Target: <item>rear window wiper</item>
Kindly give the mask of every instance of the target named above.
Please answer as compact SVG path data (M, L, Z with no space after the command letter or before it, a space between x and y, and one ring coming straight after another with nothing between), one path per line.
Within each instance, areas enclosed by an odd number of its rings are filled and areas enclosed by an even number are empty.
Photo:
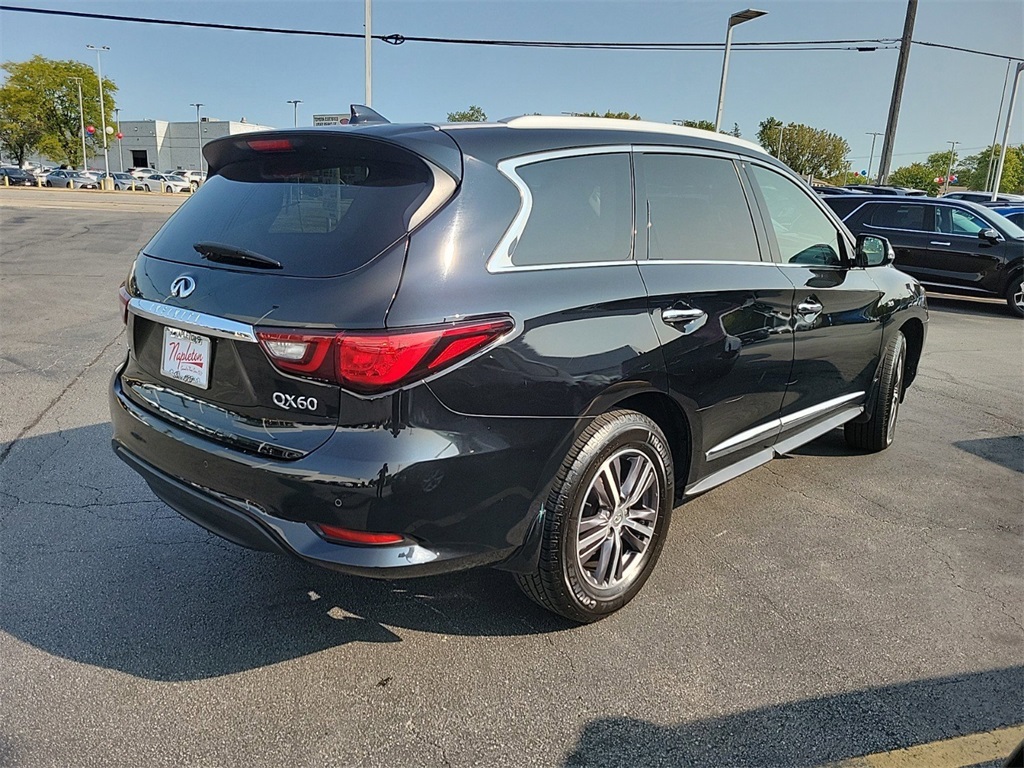
M211 242L200 242L194 244L193 249L208 260L223 263L230 263L266 269L283 269L282 263L264 255L226 244Z

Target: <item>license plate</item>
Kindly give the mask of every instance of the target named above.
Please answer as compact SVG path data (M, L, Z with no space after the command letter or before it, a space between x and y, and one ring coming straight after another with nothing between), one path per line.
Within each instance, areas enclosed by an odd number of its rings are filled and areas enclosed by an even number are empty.
M208 389L211 345L208 337L165 326L163 337L163 347L161 365L161 373L168 377L202 389Z

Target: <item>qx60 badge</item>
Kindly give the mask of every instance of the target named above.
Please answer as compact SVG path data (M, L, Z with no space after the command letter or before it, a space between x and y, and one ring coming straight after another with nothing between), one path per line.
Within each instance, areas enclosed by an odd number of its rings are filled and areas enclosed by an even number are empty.
M196 287L196 283L194 279L187 275L181 275L174 280L171 284L171 296L179 298L185 298L191 295L194 291Z
M277 406L286 410L300 409L303 410L316 411L318 404L317 398L300 396L278 392L273 392L273 401Z

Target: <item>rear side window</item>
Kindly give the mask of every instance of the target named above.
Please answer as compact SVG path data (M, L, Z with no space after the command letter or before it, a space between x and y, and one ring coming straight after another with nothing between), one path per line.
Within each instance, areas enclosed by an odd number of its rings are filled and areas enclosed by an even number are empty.
M867 223L872 226L878 227L930 232L934 230L934 216L931 212L932 207L927 205L913 204L886 204L882 205L876 205Z
M760 261L760 256L750 211L734 164L731 160L688 155L646 153L641 155L647 199L649 259L662 260Z
M223 168L200 187L144 249L147 254L170 260L209 265L192 247L198 242L214 242L252 251L280 262L284 267L278 274L321 276L342 274L362 266L406 234L412 214L429 195L433 185L433 172L421 159L397 147L346 151L344 142L331 146L312 146L301 151L263 155L254 153Z
M518 266L629 260L632 254L633 207L630 162L626 152L568 157L542 161L517 167L516 173L530 189L532 206L528 222L512 254L512 263Z

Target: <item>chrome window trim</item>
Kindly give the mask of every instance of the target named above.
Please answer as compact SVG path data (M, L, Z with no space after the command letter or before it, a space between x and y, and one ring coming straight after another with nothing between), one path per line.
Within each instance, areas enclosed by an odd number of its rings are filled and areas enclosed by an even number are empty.
M694 155L712 157L729 160L742 160L751 159L741 153L712 149L707 149L698 147L643 144L633 144L632 151L636 154L667 154Z
M716 445L706 452L706 460L711 461L748 446L758 441L762 436L777 430L777 436L789 429L814 419L849 403L866 397L866 391L859 391L829 400L744 431Z
M257 341L253 326L235 321L191 310L135 297L128 302L129 311L138 316L180 329L215 337L254 343Z
M631 250L629 258L620 260L591 262L573 262L539 265L515 265L509 252L513 242L517 243L524 231L532 211L533 199L529 187L517 172L520 167L546 161L576 157L606 154L631 154L631 145L605 145L599 146L546 151L507 158L498 162L497 169L516 186L520 195L520 207L511 223L486 262L486 271L493 273L632 264L636 263ZM634 220L631 240L635 238L636 223Z
M416 229L420 224L439 209L442 205L448 201L457 189L457 182L450 175L434 164L426 160L421 159L431 172L433 176L433 183L431 191L427 197L410 216L408 227L409 232Z

